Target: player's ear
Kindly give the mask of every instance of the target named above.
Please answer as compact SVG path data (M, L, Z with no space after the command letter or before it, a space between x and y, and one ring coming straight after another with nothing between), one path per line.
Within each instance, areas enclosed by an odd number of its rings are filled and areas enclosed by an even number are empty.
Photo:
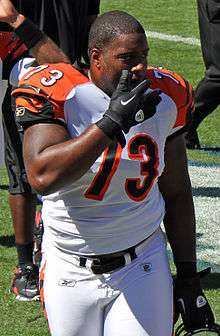
M93 66L97 67L99 70L101 67L101 61L102 57L101 50L97 48L92 48L89 52L90 60L90 64Z

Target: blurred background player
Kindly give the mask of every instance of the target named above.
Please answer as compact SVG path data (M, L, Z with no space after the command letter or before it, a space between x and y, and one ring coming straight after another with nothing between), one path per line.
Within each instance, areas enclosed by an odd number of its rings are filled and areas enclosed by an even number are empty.
M83 61L88 64L89 60L87 51L88 47L88 33L91 26L98 14L99 14L100 0L40 0L36 1L32 0L16 0L12 2L18 10L33 21L43 31L62 49L69 58L72 64L76 62L80 64Z
M12 290L18 299L23 300L34 300L39 297L38 282L38 269L33 263L33 231L37 199L36 195L33 191L28 183L24 166L22 152L22 131L18 129L14 119L14 106L11 102L11 88L9 84L2 105L4 134L5 140L5 161L9 178L9 201L15 234L15 239L18 257L18 266L16 270L12 285ZM99 1L96 0L92 1L38 1L22 0L12 2L20 12L29 17L50 36L59 45L70 58L72 62L81 62L82 55L86 61L87 39L88 30L99 11ZM15 49L11 49L4 62L3 69L3 78L8 79L11 67L24 55L25 47L22 53L18 55L16 53L17 44ZM8 25L1 23L3 30L7 31L8 42L16 40L21 46L21 43L15 36ZM81 37L78 41L84 41L80 44L75 42L78 35Z
M195 110L192 116L192 120L185 137L186 139L186 146L190 149L199 149L201 148L197 130L202 121L211 113L215 110L220 103L220 26L220 2L217 0L197 0L198 9L199 25L202 53L205 66L205 75L198 85L195 91Z
M13 98L11 98L11 87L9 83L2 104L2 117L4 136L5 156L5 160L9 181L9 193L8 197L14 229L16 246L18 258L18 264L12 286L13 290L18 298L23 299L27 296L28 299L33 299L39 297L38 284L38 270L33 264L33 229L35 216L36 202L36 196L32 191L26 176L22 155L22 133L19 131L15 122ZM21 58L27 54L27 49L9 28L6 24L0 23L1 51L5 53L3 57L3 79L8 80L13 65Z

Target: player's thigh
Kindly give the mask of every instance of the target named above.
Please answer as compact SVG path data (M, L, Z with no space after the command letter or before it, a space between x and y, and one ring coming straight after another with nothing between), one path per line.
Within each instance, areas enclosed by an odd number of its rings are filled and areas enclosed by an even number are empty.
M105 323L104 328L104 336L148 336L171 336L172 332L173 314L173 298L172 279L165 249L163 247L160 251L150 256L148 255L140 257L134 267L129 272L129 282L126 282L126 275L119 285L121 293L119 297L106 309Z
M60 259L52 258L48 258L44 267L43 288L43 296L45 311L48 320L50 331L52 336L102 336L101 332L103 323L103 319L101 310L97 304L97 283L94 281L78 281L78 277L77 273L73 271L74 265L65 263ZM46 262L43 259L42 264ZM69 266L71 270L67 270Z

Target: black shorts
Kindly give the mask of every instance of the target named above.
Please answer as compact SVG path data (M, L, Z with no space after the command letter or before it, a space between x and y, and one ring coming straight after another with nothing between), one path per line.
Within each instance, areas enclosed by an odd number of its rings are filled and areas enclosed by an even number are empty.
M12 194L17 194L29 192L33 192L32 188L28 182L23 160L22 147L23 131L19 130L15 121L15 105L13 99L11 96L11 87L8 87L2 104L2 116L4 136L5 146L5 162L8 174L9 182L9 192Z

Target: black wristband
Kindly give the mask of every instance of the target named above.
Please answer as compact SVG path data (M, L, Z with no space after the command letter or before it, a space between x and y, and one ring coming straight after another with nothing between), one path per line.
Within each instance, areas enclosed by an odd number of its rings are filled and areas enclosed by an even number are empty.
M190 278L196 275L197 269L196 262L176 262L177 276L177 277L182 279L189 278Z
M102 119L99 120L96 124L110 139L115 140L115 139L121 144L122 148L125 146L126 142L124 135L119 125L107 116L104 115Z
M38 27L27 18L21 23L21 25L13 31L15 32L15 33L26 46L29 50L30 49L33 47L43 38L44 34Z
M114 140L116 136L116 134L120 131L121 133L121 130L118 124L111 119L104 115L103 118L96 122L96 124L110 139Z

